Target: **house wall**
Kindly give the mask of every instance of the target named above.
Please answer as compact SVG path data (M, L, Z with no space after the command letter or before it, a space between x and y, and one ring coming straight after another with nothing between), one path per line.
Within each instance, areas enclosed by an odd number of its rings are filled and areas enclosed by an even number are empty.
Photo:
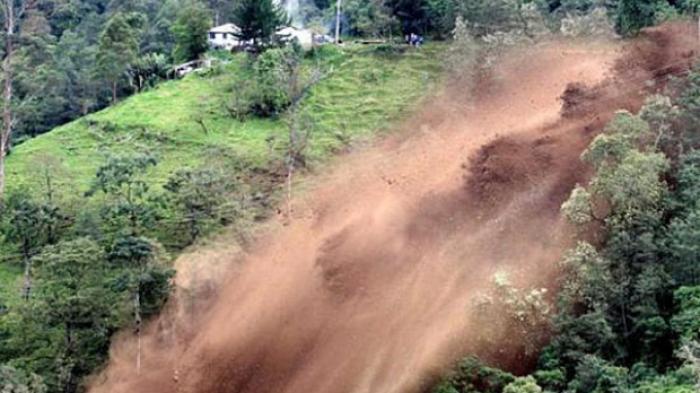
M239 44L239 40L231 33L209 33L209 39L208 39L210 46L214 48L227 49L231 49Z

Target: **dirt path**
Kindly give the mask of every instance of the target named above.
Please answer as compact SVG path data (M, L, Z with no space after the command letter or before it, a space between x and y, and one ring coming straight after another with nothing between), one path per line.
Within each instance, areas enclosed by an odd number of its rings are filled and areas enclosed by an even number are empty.
M505 316L487 321L474 312L474 299L490 292L494 273L507 271L516 284L527 287L549 287L556 274L556 261L570 241L559 216L559 206L576 183L587 177L578 157L590 139L619 105L608 105L562 120L560 97L569 83L601 84L622 54L619 44L551 43L511 54L495 73L496 77L473 106L455 104L448 96L437 98L401 126L405 131L367 151L350 154L316 179L314 189L295 202L295 214L290 223L259 239L242 264L227 277L218 297L203 315L182 317L183 303L152 326L144 344L144 365L140 376L134 375L134 340L127 340L114 346L111 365L95 382L92 392L264 393L269 392L391 393L421 391L437 372L471 351L509 367L522 362L525 338L514 333ZM629 91L622 91L609 84L600 94L624 105L639 105L643 79Z

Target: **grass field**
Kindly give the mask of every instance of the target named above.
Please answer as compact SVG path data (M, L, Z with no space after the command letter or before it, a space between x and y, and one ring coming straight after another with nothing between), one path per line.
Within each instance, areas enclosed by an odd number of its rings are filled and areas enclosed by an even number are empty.
M54 181L58 193L68 197L80 195L89 188L97 168L111 154L133 151L150 152L158 158L159 164L148 174L152 184L163 184L169 175L179 168L196 166L208 160L234 156L239 163L234 170L253 173L281 162L287 137L287 127L284 119L266 119L250 118L242 122L233 119L226 108L239 80L245 77L245 58L240 54L216 72L202 75L190 75L182 80L165 82L151 90L131 97L109 108L74 121L15 147L7 160L7 190L42 187L42 167L51 165L57 177ZM312 130L307 153L311 166L321 165L335 152L383 133L438 83L442 69L442 44L432 44L417 50L408 50L403 53L383 53L372 46L348 46L317 59L328 72L323 80L315 86L302 104L302 112L308 113ZM17 289L21 269L3 263L0 254L0 297Z
M34 187L39 180L36 176L37 163L48 157L62 166L61 182L66 190L83 191L88 187L97 168L111 152L121 153L133 150L152 152L160 161L153 174L154 182L162 181L177 168L197 165L216 151L227 150L251 166L265 166L276 146L286 140L287 127L282 119L251 119L241 122L232 119L226 108L236 84L237 77L242 71L244 59L238 57L217 74L209 76L190 75L183 80L163 83L153 90L131 97L114 106L65 125L15 148L7 161L8 189L26 186ZM392 55L376 54L373 47L352 47L344 49L330 61L336 64L326 78L313 89L303 104L303 109L311 115L313 129L309 146L309 153L313 162L321 162L342 145L375 135L383 130L429 90L440 74L441 66L439 44L402 54ZM208 132L198 123L203 122Z

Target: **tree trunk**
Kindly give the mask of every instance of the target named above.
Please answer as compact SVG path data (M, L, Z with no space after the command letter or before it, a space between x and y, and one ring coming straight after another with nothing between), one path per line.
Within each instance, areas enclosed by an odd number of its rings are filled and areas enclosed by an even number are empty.
M1 140L0 143L0 202L2 201L4 193L5 179L5 151L6 149L4 144ZM1 135L0 139L4 139Z
M341 10L341 6L342 0L337 0L336 11L336 18L335 39L335 43L338 44L340 43L340 28Z
M31 295L32 288L31 265L31 259L26 257L25 256L24 267L24 279L22 292L22 296L25 301L28 301Z
M12 105L13 91L12 87L13 75L12 62L14 46L13 46L14 28L14 4L13 0L5 0L3 5L5 16L5 21L4 25L5 33L5 57L3 61L4 84L3 93L3 113L2 117L3 123L2 130L0 133L0 198L4 196L5 184L4 161L8 150L13 126Z
M117 101L117 81L115 80L113 81L112 82L112 102L114 105Z
M287 173L287 182L286 180L287 186L287 220L291 221L292 211L292 206L293 184L293 177L295 169L295 166L293 162L293 158L291 156L288 164Z
M64 340L66 348L63 358L63 362L61 375L63 388L63 393L71 393L75 391L74 386L74 373L74 362L73 358L75 354L74 351L74 344L72 324L66 321L65 326Z
M141 369L141 363L142 341L141 333L142 323L141 312L140 289L140 284L136 291L134 298L135 327L137 338L137 343L136 366L136 371L137 375L140 375Z

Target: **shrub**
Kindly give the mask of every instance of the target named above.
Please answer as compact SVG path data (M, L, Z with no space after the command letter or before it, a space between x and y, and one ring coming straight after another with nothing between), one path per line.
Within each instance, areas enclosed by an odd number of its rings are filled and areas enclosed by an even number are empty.
M296 53L289 49L285 48L274 48L266 51L259 56L253 66L254 78L256 85L254 99L253 109L256 114L265 117L278 115L282 112L290 105L291 101L289 90L289 86L291 78L299 59Z

